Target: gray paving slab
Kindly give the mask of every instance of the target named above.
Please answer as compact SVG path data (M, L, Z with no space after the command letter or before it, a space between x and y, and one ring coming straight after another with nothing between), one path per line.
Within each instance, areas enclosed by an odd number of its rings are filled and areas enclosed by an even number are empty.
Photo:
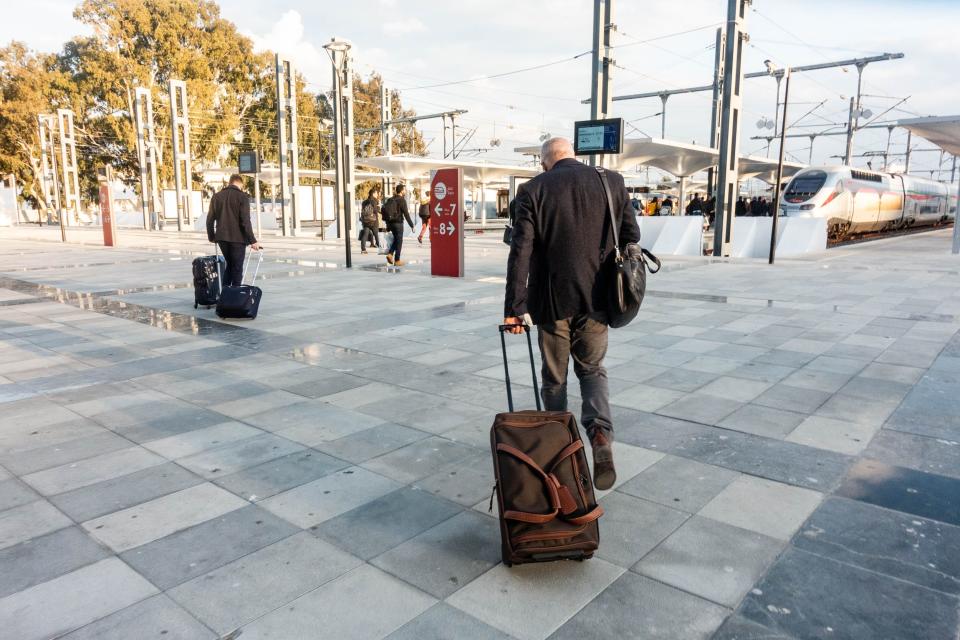
M479 640L511 640L510 636L481 622L475 618L442 602L435 605L426 611L387 636L387 640L445 640L453 638L469 638Z
M667 456L621 486L618 491L689 513L696 513L740 474L734 471L684 458L673 456Z
M140 471L121 476L51 497L50 501L75 521L81 522L95 518L151 500L202 483L202 478L173 463L167 463L149 467Z
M364 565L276 610L243 628L241 636L247 640L311 637L321 628L327 637L349 640L365 640L385 637L435 604L436 600L393 577L368 565Z
M484 451L476 451L463 459L443 465L432 474L415 482L414 486L437 496L445 498L466 507L472 506L479 500L489 495L494 484L494 473L490 454Z
M212 449L178 460L178 464L208 479L221 478L250 467L305 450L303 445L272 434L263 434Z
M326 475L314 481L268 498L259 503L262 507L280 517L304 529L314 526L391 492L403 486L388 478L359 467L351 467Z
M94 434L67 440L67 441L8 454L0 450L0 463L12 472L20 475L24 475L91 457L131 447L130 441L102 428L94 428Z
M960 595L960 560L953 551L960 545L960 528L917 516L890 511L861 502L839 498L830 498L822 504L800 530L794 540L795 547L812 553L953 595Z
M786 544L781 541L704 517L694 516L633 567L633 571L722 605L734 608L771 564Z
M447 599L447 603L521 640L539 640L547 637L601 593L624 573L623 569L598 558L583 562L564 562L522 565L510 568L500 564Z
M4 567L0 575L0 598L4 597L55 578L107 557L109 553L77 527L67 527L56 531L0 550L0 566Z
M385 495L328 521L312 529L313 533L358 557L367 560L390 550L413 537L451 518L461 511L456 505L421 490L408 487Z
M41 498L41 496L29 487L15 478L10 478L0 481L0 511L23 505Z
M724 488L706 505L700 510L699 515L787 541L819 504L823 496L818 492L748 475L741 475Z
M453 442L445 438L434 436L411 444L362 463L363 467L405 484L413 482L438 472L445 465L463 460L477 453L473 447Z
M37 500L0 512L0 550L71 525L72 521L65 515L48 502L44 500Z
M156 588L116 558L108 558L54 579L0 599L0 622L5 634L18 640L45 640L72 631L157 593Z
M270 460L215 480L215 484L227 489L239 496L252 502L258 501L312 481L348 466L349 462L309 449L300 449L291 454Z
M813 389L792 386L786 383L774 385L751 401L752 404L802 413L811 413L824 403L831 395L830 393Z
M618 638L641 637L648 639L692 640L709 639L730 612L726 608L642 576L628 572L620 577L552 635L551 640L591 638Z
M955 637L958 627L957 599L952 596L796 549L789 549L774 565L765 577L747 597L739 610L742 615L775 631L782 631L800 638L820 637L838 635L857 640L871 640L882 637L910 640Z
M164 594L159 594L132 605L64 636L64 640L127 640L131 638L163 638L163 640L216 640L216 634L198 621Z
M869 444L864 453L866 457L894 465L898 465L940 475L960 478L960 442L922 436L885 429L881 429Z
M734 614L727 619L717 632L713 635L712 640L798 640L795 636L774 630L742 617L738 614Z
M143 447L171 460L197 454L210 449L263 434L263 431L236 421L230 421L208 427L145 443Z
M132 473L161 464L165 461L162 457L140 447L130 447L24 476L22 480L44 495L52 495L66 492Z
M774 438L781 438L787 435L803 421L805 415L798 412L774 408L751 403L742 406L717 422L718 426L756 435Z
M370 563L439 598L444 598L454 593L496 564L500 559L499 527L496 520L476 513L465 511L373 559Z
M355 463L360 463L390 452L417 441L429 437L428 433L397 424L386 423L334 440L318 443L315 448L338 458Z
M259 550L172 589L167 592L170 597L218 634L225 634L285 604L352 569L360 564L360 560L307 533L302 532Z
M252 504L120 554L122 559L157 586L166 590L211 571L296 533L301 530Z
M118 553L158 539L245 506L245 501L220 488L208 483L202 483L144 503L84 522L82 526L97 539Z
M601 558L628 569L669 536L688 518L689 514L615 491L605 496L599 503L605 509L602 521L602 543L597 554Z

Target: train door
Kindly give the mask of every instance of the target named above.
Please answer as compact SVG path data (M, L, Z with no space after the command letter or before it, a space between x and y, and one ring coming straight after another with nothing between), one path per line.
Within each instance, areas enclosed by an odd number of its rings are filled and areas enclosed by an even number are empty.
M873 185L858 184L853 195L853 211L850 232L859 233L874 230L877 226L880 204L880 195L877 188Z

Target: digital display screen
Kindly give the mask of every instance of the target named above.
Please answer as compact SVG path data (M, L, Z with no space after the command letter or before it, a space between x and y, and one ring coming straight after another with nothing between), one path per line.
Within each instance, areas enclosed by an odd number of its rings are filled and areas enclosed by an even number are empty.
M238 172L242 174L254 174L259 172L259 161L257 152L244 152L239 154L238 161Z
M574 144L576 155L613 154L621 153L623 140L623 122L622 118L581 121L575 122Z

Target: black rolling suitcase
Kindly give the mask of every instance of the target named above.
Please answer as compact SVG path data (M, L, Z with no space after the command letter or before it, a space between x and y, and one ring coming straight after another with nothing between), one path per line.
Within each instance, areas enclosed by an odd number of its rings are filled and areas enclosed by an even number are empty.
M193 260L192 264L194 291L195 289L195 309L202 305L210 308L218 303L220 296L225 263L224 258L217 253L216 255L199 257Z
M514 411L504 335L505 326L500 327L506 377L509 412L497 415L490 432L499 512L503 562L508 565L561 560L585 560L591 558L600 545L598 521L604 510L597 504L584 447L574 415L569 412L541 410L535 368L533 372L534 393L537 399L537 410ZM532 368L534 367L532 343L528 327L524 327Z
M244 285L223 287L219 301L216 306L216 314L222 318L245 319L256 319L262 295L262 289L253 285L263 257L262 250L258 252L258 262L250 285ZM248 254L241 281L245 278L246 269L249 263L250 257Z

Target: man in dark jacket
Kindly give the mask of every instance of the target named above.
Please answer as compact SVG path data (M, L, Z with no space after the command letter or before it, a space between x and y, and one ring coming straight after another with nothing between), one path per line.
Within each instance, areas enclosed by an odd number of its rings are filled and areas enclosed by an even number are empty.
M570 140L554 138L543 143L540 161L545 172L526 183L516 197L516 216L507 273L504 325L522 325L525 312L538 327L538 338L542 359L542 396L547 410L567 410L567 367L571 355L583 398L581 418L593 448L595 485L600 489L610 489L616 478L612 454L613 430L607 376L603 363L607 348L608 328L606 322L607 270L614 249L604 188L596 170L577 161ZM640 240L639 228L621 175L607 171L615 212L619 221L619 238L622 245ZM512 333L523 332L519 326Z
M406 264L400 259L404 230L404 218L413 231L415 226L410 215L405 197L405 184L398 184L395 189L395 194L383 206L381 212L388 229L393 235L393 241L386 256L387 262L396 266L402 266Z
M206 223L208 240L218 243L226 262L223 286L239 286L242 282L243 266L247 244L254 250L262 249L251 229L249 197L243 190L243 177L234 173L230 178L229 185L214 195L211 201Z
M361 243L361 254L367 254L366 245L368 239L372 246L379 248L380 244L378 229L380 210L380 186L374 185L369 191L367 199L362 202L360 218L361 226L361 230L359 235Z

